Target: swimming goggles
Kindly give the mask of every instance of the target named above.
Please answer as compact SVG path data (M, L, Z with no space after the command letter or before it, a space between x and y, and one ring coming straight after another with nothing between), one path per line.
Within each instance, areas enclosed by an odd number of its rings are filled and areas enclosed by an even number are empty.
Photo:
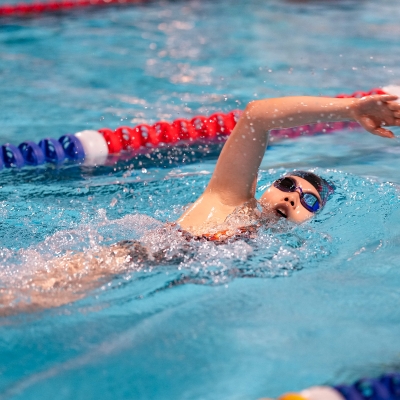
M298 191L300 197L300 201L304 208L313 213L317 212L320 208L320 202L318 198L314 194L310 193L304 193L301 187L296 185L296 181L289 177L285 177L279 179L275 181L273 185L278 189L283 192L294 192Z

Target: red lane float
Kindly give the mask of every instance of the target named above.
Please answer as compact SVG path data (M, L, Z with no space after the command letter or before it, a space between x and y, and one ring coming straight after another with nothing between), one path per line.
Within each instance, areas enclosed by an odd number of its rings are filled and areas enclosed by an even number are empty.
M130 160L138 154L147 154L159 147L173 147L181 143L191 145L217 142L229 135L234 128L242 112L241 110L234 110L228 113L215 113L208 117L204 116L196 116L189 120L180 118L172 122L160 121L152 125L141 124L134 127L122 126L115 129L103 128L96 130L85 130L72 135L64 135L59 139L45 138L37 145L30 141L24 142L17 146L10 144L6 144L0 147L0 169L15 167L19 168L26 165L36 166L49 162L59 165L68 160L83 162L87 165L102 165L110 163L108 157L112 156L113 160ZM270 132L272 138L284 139L320 133L328 133L346 128L360 126L355 122L335 122L331 123L320 123L285 129L277 129ZM350 95L339 94L338 98L351 97L361 97L373 94L382 94L389 93L400 94L400 86L388 86L383 89L377 88L367 92L358 91Z
M60 1L53 1L41 2L37 1L32 3L7 4L0 6L0 17L9 16L21 16L45 13L61 12L73 9L83 8L97 6L117 5L132 4L136 4L148 2L148 0L64 0Z

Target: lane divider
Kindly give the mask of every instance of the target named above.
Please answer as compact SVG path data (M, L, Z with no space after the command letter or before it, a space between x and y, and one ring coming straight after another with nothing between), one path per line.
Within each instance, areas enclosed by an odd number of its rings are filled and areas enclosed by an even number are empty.
M60 1L54 0L48 1L35 1L32 3L5 4L0 6L0 17L15 16L21 16L68 11L72 9L78 9L97 6L119 5L130 4L138 4L147 2L150 0L64 0Z
M107 128L102 128L98 130L86 130L72 134L63 135L59 139L49 138L44 138L37 144L32 141L25 141L17 146L7 143L0 147L0 169L7 168L21 168L25 166L38 166L48 163L60 165L66 161L78 162L87 165L105 165L109 156L113 155L115 159L129 160L138 154L148 153L157 147L173 146L184 144L194 145L198 143L212 143L218 140L225 139L233 130L242 112L241 110L234 110L227 113L215 113L208 117L204 116L195 116L191 120L179 119L172 122L160 121L152 125L141 124L134 127L122 126L114 130ZM295 138L299 136L327 133L351 127L359 127L358 123L352 122L335 122L333 123L321 123L286 129L271 130L270 135L275 138ZM400 92L400 87L391 86L383 89L373 89L368 92L362 92L358 91L350 95L341 94L336 97L361 97L373 94L385 94L387 89Z
M359 380L352 385L341 385L332 387L326 386L317 386L311 387L298 393L287 393L279 397L278 400L400 400L400 373L388 373L376 379L372 379L364 378ZM271 399L259 399L262 400L273 400Z

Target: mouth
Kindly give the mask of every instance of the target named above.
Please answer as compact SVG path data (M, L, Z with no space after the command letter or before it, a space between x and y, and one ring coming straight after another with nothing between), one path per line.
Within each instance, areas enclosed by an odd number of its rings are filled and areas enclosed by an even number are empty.
M279 216L284 218L288 218L287 217L286 213L282 210L281 209L277 209L276 211Z

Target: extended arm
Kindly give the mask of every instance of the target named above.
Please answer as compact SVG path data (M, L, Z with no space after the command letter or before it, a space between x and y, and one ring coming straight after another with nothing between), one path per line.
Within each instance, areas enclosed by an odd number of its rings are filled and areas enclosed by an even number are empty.
M397 96L387 95L375 95L360 99L350 98L345 99L316 97L292 97L268 99L251 102L247 107L224 147L218 160L215 170L204 195L217 196L223 204L235 206L249 200L254 196L254 185L258 170L268 142L268 131L272 129L292 127L311 123L350 120L356 120L368 131L374 134L385 137L394 137L393 133L381 126L400 126L400 104L395 102Z
M117 244L110 247L100 247L96 250L85 253L67 254L61 257L57 257L51 260L41 269L30 275L20 277L20 281L9 287L0 288L0 317L25 312L32 312L49 308L58 307L84 298L88 292L106 283L115 275L135 266L129 253L124 247Z

